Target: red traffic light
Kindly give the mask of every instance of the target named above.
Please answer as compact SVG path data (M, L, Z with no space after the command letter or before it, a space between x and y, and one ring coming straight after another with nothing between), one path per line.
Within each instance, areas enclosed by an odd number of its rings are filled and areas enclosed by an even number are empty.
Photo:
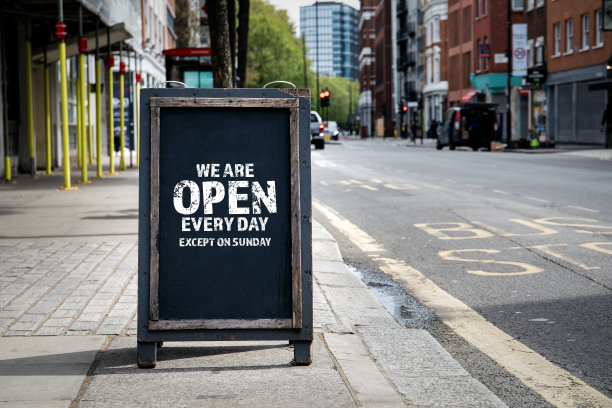
M319 96L321 97L319 98L324 98L325 96L325 92L321 92Z
M330 92L327 90L326 90L323 92L324 96L324 97L328 97L330 96Z
M402 110L403 112L407 112L408 108L405 104L403 107L402 105Z

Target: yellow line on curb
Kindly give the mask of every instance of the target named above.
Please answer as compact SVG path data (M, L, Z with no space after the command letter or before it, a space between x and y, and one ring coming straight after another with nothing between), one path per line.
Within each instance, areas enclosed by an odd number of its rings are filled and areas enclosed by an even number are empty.
M380 266L381 270L389 275L422 304L434 310L436 315L456 333L484 353L530 388L539 394L550 403L558 407L573 407L582 406L597 407L612 406L612 400L568 372L560 368L493 325L468 306L442 289L416 269L400 260L383 257L384 247L368 234L333 210L313 199L313 206L323 214L329 222Z

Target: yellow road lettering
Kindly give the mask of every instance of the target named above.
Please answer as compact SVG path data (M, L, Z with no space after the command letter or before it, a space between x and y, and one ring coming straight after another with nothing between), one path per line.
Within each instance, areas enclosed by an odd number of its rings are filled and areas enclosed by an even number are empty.
M558 231L548 228L526 220L516 219L510 219L511 222L523 225L533 229L539 231L534 233L510 233L503 230L486 224L481 222L475 221L470 221L474 224L480 226L489 230L500 236L506 237L515 236L531 236L550 235L557 234Z
M492 237L494 235L485 230L473 227L471 224L458 222L451 222L447 223L434 223L414 224L415 227L419 228L441 240L449 240L472 239ZM449 232L454 234L446 234Z
M450 261L475 262L489 264L495 264L515 266L523 269L522 271L508 272L490 272L479 270L471 270L465 271L468 273L481 276L515 276L535 274L543 271L543 269L526 263L520 262L503 261L486 259L483 260L479 259L462 258L454 255L458 253L477 253L496 254L501 252L499 250L491 249L463 249L461 250L447 250L438 252L438 254L442 259Z
M579 245L581 246L589 249L607 254L612 255L612 249L609 249L601 248L601 246L612 246L612 242L594 242L592 243L586 243Z

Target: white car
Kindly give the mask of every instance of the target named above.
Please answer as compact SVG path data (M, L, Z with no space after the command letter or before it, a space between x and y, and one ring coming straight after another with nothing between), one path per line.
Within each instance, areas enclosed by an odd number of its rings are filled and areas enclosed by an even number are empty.
M325 139L336 140L338 140L339 132L338 126L336 121L327 121L329 122L325 122L325 129L324 131L325 135Z
M315 149L324 149L325 143L324 132L323 134L324 129L324 125L322 120L319 114L315 111L310 111L310 122L311 144L315 144Z

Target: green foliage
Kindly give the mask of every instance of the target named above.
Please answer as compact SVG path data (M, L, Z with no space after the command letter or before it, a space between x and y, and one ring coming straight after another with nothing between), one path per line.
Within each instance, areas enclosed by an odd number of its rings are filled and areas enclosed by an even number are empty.
M302 42L294 34L295 29L289 19L285 10L276 10L273 6L262 0L252 0L250 6L249 35L248 46L249 44L246 87L261 87L269 82L279 80L292 82L299 87L304 86Z
M348 127L348 115L352 114L354 123L354 116L357 109L359 94L359 85L357 81L352 81L348 79L339 77L331 78L324 76L320 76L319 81L319 86L320 90L327 89L330 91L330 104L328 108L319 108L319 112L324 120L328 118L328 120L338 122L338 125L343 128ZM311 109L316 111L319 96L316 92L316 83L311 86L312 91L311 104ZM327 116L324 109L328 109Z
M294 25L290 22L286 10L278 10L264 0L251 0L250 5L247 74L246 87L263 87L266 83L278 80L293 82L298 88L311 88L311 104L312 110L317 110L317 103L319 98L316 87L316 74L310 69L312 62L304 57L307 52L303 47L302 39L296 36ZM319 89L329 88L330 92L329 120L336 120L340 127L346 127L349 113L354 115L357 110L359 91L358 82L342 78L319 77ZM304 66L306 66L306 83L304 79ZM349 92L353 98L349 104ZM320 110L322 118L324 112Z

